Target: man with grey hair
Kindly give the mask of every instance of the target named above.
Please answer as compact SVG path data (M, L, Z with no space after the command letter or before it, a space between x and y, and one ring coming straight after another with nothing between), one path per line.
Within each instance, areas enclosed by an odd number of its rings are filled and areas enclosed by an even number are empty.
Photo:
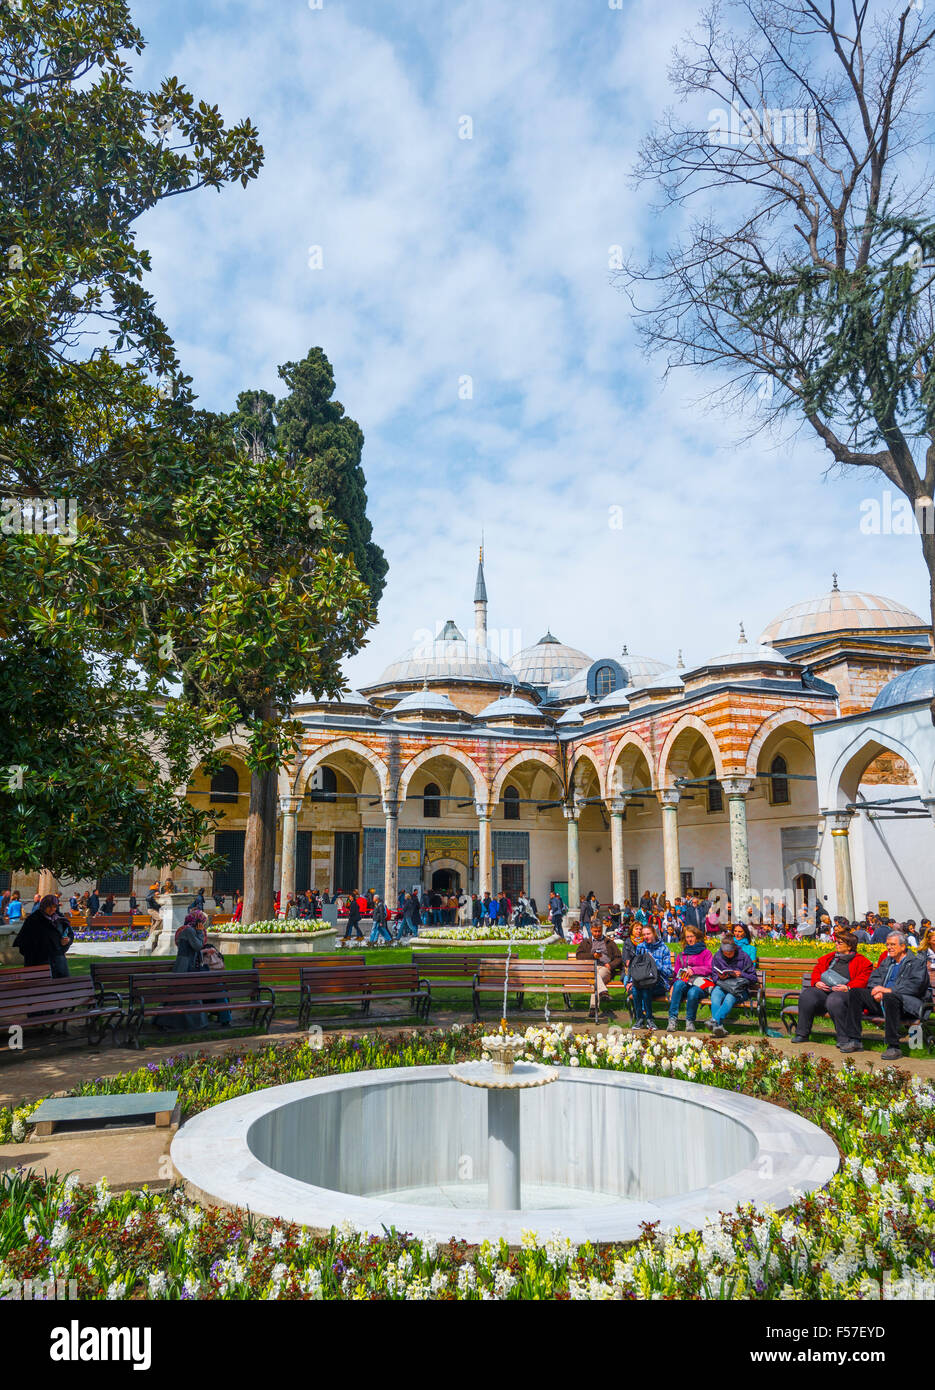
M875 1017L883 1014L886 1048L882 1055L886 1061L901 1059L900 1027L904 1020L920 1018L931 1004L931 993L926 958L910 953L905 933L892 929L886 937L886 952L870 976L866 987L851 989L849 993L850 1012L849 1033L852 1041L842 1047L841 1051L859 1051L863 1016L865 1012Z

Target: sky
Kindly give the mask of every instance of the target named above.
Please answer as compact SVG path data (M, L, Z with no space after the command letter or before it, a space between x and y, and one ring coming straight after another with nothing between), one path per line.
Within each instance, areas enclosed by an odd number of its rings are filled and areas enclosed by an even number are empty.
M133 15L149 46L132 64L137 85L152 88L171 73L232 123L248 115L258 128L267 159L251 185L172 198L137 223L138 239L153 255L150 287L202 405L229 410L242 388L278 389L277 366L321 345L334 366L338 398L363 429L369 516L390 568L370 643L345 665L349 685L367 685L400 653L451 617L469 631L478 548L483 531L492 646L505 656L551 632L595 658L628 651L690 666L734 646L741 620L751 641L785 607L839 587L881 593L927 613L927 579L917 535L867 534L868 500L886 507L886 480L864 469L846 478L826 476L828 457L811 437L747 439L751 420L711 408L712 377L684 372L661 381L661 363L647 358L610 265L616 247L638 259L676 234L675 214L655 211L652 191L634 188L631 173L640 139L676 100L666 78L671 48L698 19L700 0L627 0L616 10L604 0L324 0L314 9L307 0L132 0Z

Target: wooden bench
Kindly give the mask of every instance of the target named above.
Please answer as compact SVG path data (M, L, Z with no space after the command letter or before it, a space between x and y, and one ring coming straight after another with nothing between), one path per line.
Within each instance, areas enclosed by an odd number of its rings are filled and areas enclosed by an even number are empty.
M780 1020L788 1036L792 1035L798 1016L798 997L802 989L811 984L811 969L803 972L801 968L802 961L794 962L799 968L797 978L788 982L793 986L784 993L780 1006ZM935 1040L935 1022L932 1017L931 999L919 1019L907 1018L900 1019L900 1035L907 1034L916 1021L922 1024L923 1045L930 1048ZM874 1035L884 1036L885 1019L882 1013L875 1014L864 1011L862 1017L862 1034L868 1027ZM829 1013L814 1016L813 1025L823 1022L833 1031L834 1022Z
M273 956L251 955L251 967L257 970L262 984L270 986L278 998L283 994L296 996L294 1002L299 1003L302 990L300 974L303 968L330 968L346 970L358 965L366 965L365 955L356 955L349 961L344 953L323 953L319 955L306 953L292 956Z
M128 1012L131 978L135 975L140 976L154 974L162 975L173 973L174 960L143 960L129 958L124 960L103 962L92 962L90 966L90 975L99 996L105 993L114 994L121 999L125 1014Z
M396 963L388 964L361 964L356 961L328 966L303 966L300 971L301 988L299 1018L299 1028L308 1029L312 1006L345 1003L358 1003L363 1016L368 1016L373 1000L405 999L409 1001L411 1011L427 1019L431 1001L431 986L420 974L417 964Z
M570 1011L572 1007L570 996L574 994L595 995L596 983L596 970L593 960L544 961L511 960L509 964L507 990L516 995L517 1008L522 1010L525 993L561 994L566 1009ZM479 1021L482 997L491 995L498 996L502 1003L507 975L507 961L487 959L480 963L472 988L474 1020Z
M473 989L473 982L481 964L497 957L488 957L479 952L433 952L420 950L413 956L413 963L417 965L421 976L430 982L433 992L441 990L458 990L466 992Z
M52 979L50 967L47 963L35 966L11 967L0 970L0 989L21 983L38 982Z
M127 1040L137 1039L145 1022L181 1014L216 1013L249 1014L253 1030L268 1032L275 1012L275 996L271 988L261 983L258 970L240 969L163 974L134 973L130 981L130 1006L127 1023Z
M89 975L61 979L39 978L12 982L0 991L0 1031L5 1032L16 1025L25 1029L40 1029L62 1024L62 1036L67 1036L68 1024L81 1023L85 1025L88 1043L96 1045L102 1041L106 1031L110 1029L112 1041L116 1041L116 1031L124 1015L119 996L98 998Z

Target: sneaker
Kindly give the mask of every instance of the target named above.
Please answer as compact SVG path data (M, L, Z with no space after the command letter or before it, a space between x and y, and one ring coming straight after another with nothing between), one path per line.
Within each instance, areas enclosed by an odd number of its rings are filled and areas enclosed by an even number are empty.
M666 1030L668 1032L677 1032L677 1019L671 1016L668 1020Z
M802 1044L807 1043L810 1039L801 1037L794 1035L788 1040L794 1044Z
M685 1032L696 1032L697 1030L695 1022L692 1020L687 1020L685 1026Z
M720 1023L712 1023L712 1031L715 1037L722 1038L727 1036L727 1029Z
M848 1054L863 1051L864 1049L862 1043L855 1040L856 1041L851 1041L839 1046L839 1051Z
M888 1047L882 1054L882 1060L889 1061L901 1060L903 1055L901 1047Z
M653 1031L657 1028L654 1020L650 1015L644 1022L643 1027L649 1031Z

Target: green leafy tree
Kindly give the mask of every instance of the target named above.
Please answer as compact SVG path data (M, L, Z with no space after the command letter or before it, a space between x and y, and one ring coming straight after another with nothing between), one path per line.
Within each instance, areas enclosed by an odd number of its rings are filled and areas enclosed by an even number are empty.
M289 362L279 367L279 374L290 393L276 402L268 392L248 391L238 397L236 412L230 418L238 441L246 448L276 449L301 470L309 496L319 499L325 512L345 527L345 547L352 556L358 574L368 586L374 605L380 600L388 567L383 551L372 539L372 525L367 516L366 482L362 465L364 435L358 423L345 414L343 404L333 399L335 388L333 369L323 350L316 346L299 362Z

